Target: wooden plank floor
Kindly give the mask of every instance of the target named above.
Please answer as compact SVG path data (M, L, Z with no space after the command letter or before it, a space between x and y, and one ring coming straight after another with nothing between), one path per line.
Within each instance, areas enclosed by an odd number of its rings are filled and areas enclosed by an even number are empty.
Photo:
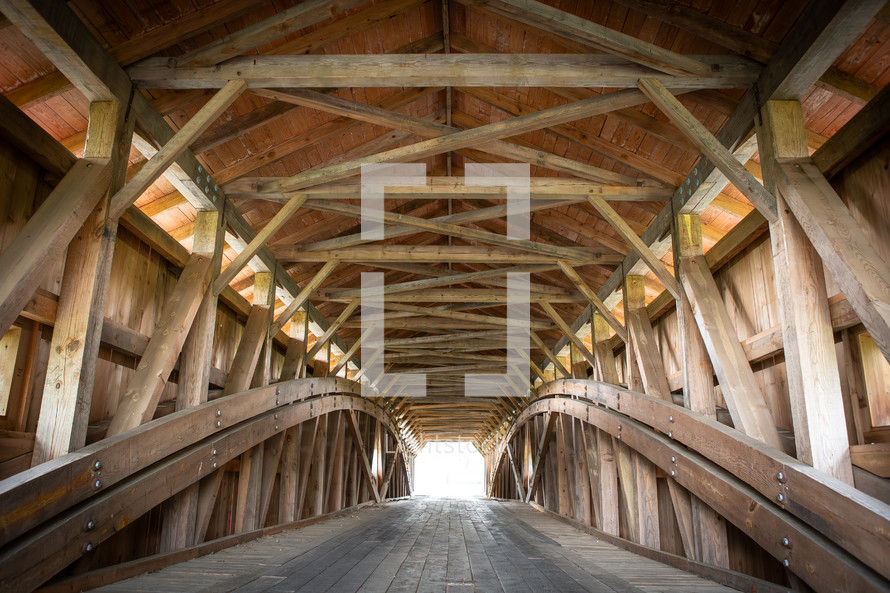
M96 590L105 593L205 593L369 592L418 593L519 592L671 592L688 591L713 593L732 590L625 551L565 524L522 503L506 503L481 499L418 498L363 508L354 513L265 538Z

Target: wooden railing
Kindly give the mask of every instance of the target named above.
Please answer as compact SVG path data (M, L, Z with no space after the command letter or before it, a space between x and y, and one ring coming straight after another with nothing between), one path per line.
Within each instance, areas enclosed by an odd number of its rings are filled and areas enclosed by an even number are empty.
M384 424L401 446L404 469L408 473L404 444L398 428L382 407L361 396L358 383L336 378L312 378L289 381L234 394L164 417L36 467L0 482L0 591L32 591L57 572L155 506L208 475L257 444L302 422L339 410L352 410L368 414Z
M732 428L672 403L605 383L568 379L555 381L539 388L539 398L518 416L496 449L491 472L496 473L504 462L505 447L530 418L550 411L577 418L609 433L637 451L751 537L756 542L816 590L890 591L890 506Z

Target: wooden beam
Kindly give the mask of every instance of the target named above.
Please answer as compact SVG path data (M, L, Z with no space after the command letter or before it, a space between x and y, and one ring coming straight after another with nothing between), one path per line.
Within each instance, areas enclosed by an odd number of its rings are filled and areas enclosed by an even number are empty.
M263 272L255 275L254 301L227 377L226 384L223 391L224 395L245 391L250 388L265 340L268 334L271 313L271 302L274 297L274 286L271 273Z
M258 491L258 509L256 525L261 529L267 522L273 489L284 449L285 431L282 431L266 440L264 444L262 471L259 482L256 486Z
M697 59L676 53L547 5L533 0L489 0L484 3L484 9L511 18L527 25L547 31L598 50L603 50L611 54L622 56L634 62L668 74L706 76L709 72L709 67Z
M382 109L378 107L304 89L292 89L285 91L265 89L252 92L271 99L289 102L331 113L379 125L412 132L422 137L433 138L441 138L461 131L461 129ZM474 149L522 162L528 161L537 163L541 153L519 144L495 140L475 145ZM606 183L622 183L628 181L627 177L608 170L590 167L586 170L589 176ZM573 164L568 167L552 166L557 162L551 159L551 168L575 174L581 165Z
M328 343L330 339L340 327L355 311L361 303L361 299L352 299L347 306L334 321L330 325L324 333L315 343L306 356L307 360L313 360L316 354Z
M594 356L586 347L583 342L569 327L558 312L546 301L541 301L537 303L545 312L557 325L557 327L567 335L572 344L577 348L590 365L594 368L596 367L596 361Z
M812 158L814 162L826 178L830 179L887 133L890 128L890 88L886 88L878 94L823 145L813 153Z
M33 120L18 108L4 96L0 96L0 135L7 141L53 175L61 177L73 166L77 159Z
M877 253L837 194L809 159L800 159L793 162L782 162L778 168L778 181L785 200L824 263L884 355L890 361L890 268Z
M768 191L736 160L728 149L671 94L660 82L654 79L640 78L639 87L653 102L702 152L753 205L770 221L774 221L777 215L775 197Z
M836 478L852 485L853 479L839 371L822 262L782 197L778 195L779 217L769 225L777 294L782 322L783 345L788 381L797 457ZM762 117L758 126L758 136L764 180L777 194L776 161L783 158L805 158L809 157L800 103L793 101L770 101L760 109Z
M552 264L560 258L545 254L525 253L483 246L396 245L383 245L319 251L302 251L299 246L289 246L273 247L272 252L284 262L318 262L337 261L347 263L401 262L430 263L450 262L455 263L528 264ZM596 264L610 265L618 262L623 256L611 254L603 254L598 250L589 250L580 265ZM575 248L576 254L580 252L580 248Z
M213 292L218 295L225 288L256 254L296 213L302 206L308 197L304 194L296 194L288 201L238 255L225 269L213 283Z
M627 291L625 295L628 315L626 322L630 330L630 335L633 345L633 349L646 394L668 401L672 401L670 388L667 381L667 376L654 332L646 310L645 293L645 276L627 276L626 281Z
M671 273L661 261L650 249L648 245L638 236L615 210L599 196L589 195L588 200L594 207L646 263L650 269L675 298L679 298L679 286Z
M539 485L544 462L548 452L551 438L558 418L558 414L554 412L550 412L546 416L543 430L534 461L532 473L529 479L529 488L524 501L527 503L535 497L535 493Z
M0 256L0 269L4 270L4 276L0 286L0 331L7 331L26 304L41 281L48 266L59 258L99 201L104 195L110 183L110 159L81 159L73 166Z
M290 428L286 431L281 462L281 473L279 497L279 523L287 523L296 520L296 507L298 490L301 449L301 437L304 427L304 423Z
M242 79L252 88L362 87L459 86L491 86L493 82L500 86L625 88L634 86L638 79L651 72L620 57L598 54L577 55L573 54L428 54L422 55L304 55L235 57L213 68L171 68L167 58L150 58L130 67L128 71L134 83L143 88L219 88L224 81ZM756 80L760 67L747 60L727 55L698 57L712 70L706 75L676 76L652 73L670 88L747 88Z
M107 197L123 183L134 119L127 120L125 111L116 101L90 104L90 117L85 157L110 159L110 185L105 198L101 198L67 248L64 272L43 391L31 466L39 464L84 446L104 318L105 303L117 228L116 223L106 220Z
M585 261L589 255L588 251L572 247L565 247L523 239L511 239L503 235L469 227L464 227L457 224L442 222L385 211L366 211L355 205L326 202L322 204L310 204L312 208L328 211L333 211L366 219L371 219L387 223L405 225L418 229L478 242L567 259L575 261Z
M176 286L165 304L161 319L132 378L125 393L121 397L118 409L110 424L106 436L112 436L134 428L152 419L159 399L188 334L210 280L213 258L205 254L193 253L184 269Z
M681 277L684 291L688 298L695 318L713 364L735 427L745 433L778 449L784 450L774 421L742 348L738 340L736 331L705 260L694 237L701 236L693 230L700 224L697 217L690 216L677 225L681 244L684 248L679 262L684 271ZM688 230L692 231L688 237L683 236Z
M602 317L613 329L625 343L628 339L627 331L625 328L610 311L595 292L572 267L568 261L558 259L557 264L569 280L571 280L582 294L587 298L590 303Z
M493 123L469 130L460 131L407 146L393 149L367 157L301 173L286 179L261 186L260 192L277 193L288 190L295 190L348 177L360 171L363 165L377 163L398 162L406 160L414 161L461 148L471 147L482 143L520 134L537 129L639 104L644 96L638 91L631 89L607 94L503 121Z
M606 185L595 183L582 179L554 177L529 177L530 198L534 200L546 200L561 201L569 197L585 198L590 193L598 194L608 201L667 201L674 191L670 188L651 186L638 186ZM467 186L461 177L429 176L425 177L425 184L420 186L386 186L386 197L394 199L429 199L434 200L476 198L505 199L507 189L502 186ZM272 177L243 177L224 185L228 197L249 199L260 198L272 201L288 201L290 194L258 193L258 188L264 184L281 179ZM340 182L320 185L302 190L312 200L336 198L341 199L359 199L361 194L360 178L352 178Z
M249 51L294 32L327 20L338 12L342 12L362 4L365 0L344 0L333 5L326 0L311 0L278 12L271 16L187 53L172 60L173 65L184 67L209 67Z
M368 487L375 501L379 503L382 499L374 476L371 467L367 452L363 444L363 440L356 416L354 411L348 411L348 421L350 429L352 433L354 445L359 456L360 466L362 472L368 485Z
M242 81L231 81L225 85L168 141L128 183L112 197L109 212L109 218L116 219L161 175L165 172L188 146L221 115L247 87Z

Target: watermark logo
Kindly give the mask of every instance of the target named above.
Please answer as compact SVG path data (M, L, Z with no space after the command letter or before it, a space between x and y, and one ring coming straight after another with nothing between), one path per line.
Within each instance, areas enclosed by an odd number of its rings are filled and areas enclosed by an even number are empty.
M421 373L387 373L384 357L385 299L384 274L377 272L366 272L361 274L361 320L362 332L361 361L364 371L361 378L363 396L422 397L426 396L426 375ZM507 277L506 372L497 374L469 374L465 376L465 396L472 397L526 396L528 391L530 336L530 282L528 273L508 272ZM361 238L367 241L384 240L386 218L384 204L386 186L426 186L426 164L391 163L362 166L361 189ZM503 187L506 191L507 239L519 241L529 240L530 214L530 173L528 164L467 164L465 170L465 186Z

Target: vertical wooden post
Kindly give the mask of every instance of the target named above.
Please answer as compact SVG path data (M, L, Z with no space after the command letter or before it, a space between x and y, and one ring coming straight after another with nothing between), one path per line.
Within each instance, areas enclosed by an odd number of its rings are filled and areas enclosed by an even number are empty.
M328 434L330 415L320 416L314 447L309 483L309 491L307 495L307 503L309 507L309 517L319 515L324 512L327 466L326 462L327 458Z
M259 491L258 510L256 528L260 528L266 525L271 504L271 497L283 452L285 439L285 430L265 440L263 455L263 463Z
M669 386L661 355L656 343L656 338L649 319L645 299L645 276L627 276L625 280L625 295L627 316L625 320L643 387L647 394L672 402Z
M296 520L296 507L298 492L298 480L300 464L301 442L302 430L305 423L289 428L286 433L281 465L281 474L279 500L279 522L288 523Z
M590 473L586 451L583 429L584 423L578 419L572 419L572 433L574 468L574 518L589 526L593 524L593 517L591 505L591 481L589 477Z
M111 158L111 179L108 192L98 203L69 244L59 299L32 458L32 467L84 446L98 358L102 326L104 322L105 304L117 231L117 221L107 219L108 199L124 184L135 117L128 117L127 109L118 102L95 102L91 105L84 158Z
M703 339L695 321L685 288L681 288L681 299L677 302L678 324L683 365L683 381L684 405L694 411L711 418L716 418L716 396L714 386L714 372ZM724 519L698 497L687 493L692 521L693 539L690 546L687 533L684 539L686 555L698 561L729 568L728 538ZM681 253L700 253L702 249L700 232L701 227L685 215L680 215L676 221L673 245L675 262L681 262ZM679 524L684 509L675 504ZM668 478L672 494L680 487ZM682 264L677 267L681 277L684 272ZM681 534L686 534L681 523Z
M644 389L639 369L637 367L635 347L632 339L629 338L625 344L625 360L626 380L627 388L634 391L642 392ZM629 293L632 287L628 286L628 275L622 279L622 284L623 296L622 303L626 322L630 316L629 297Z
M238 478L237 497L235 510L234 533L240 533L256 529L258 525L260 486L263 469L264 453L264 443L262 442L240 455L241 464Z
M258 365L261 352L267 340L271 317L271 305L274 301L274 282L272 273L260 272L254 276L254 285L253 302L246 326L228 377L224 393L234 393L248 389L255 376L255 370ZM264 472L264 463L267 459L265 448L268 443L260 443L241 455L241 468L238 478L238 497L235 513L235 531L238 533L258 528L263 519L261 515L263 494L262 489ZM277 466L278 457L274 461Z
M176 410L182 410L206 402L209 382L217 304L217 298L213 291L207 291L192 324L182 352L176 403ZM199 484L195 483L173 496L165 507L161 535L161 552L167 552L195 545L197 507L199 495ZM198 211L196 219L193 252L204 253L213 257L211 276L218 274L221 260L224 234L223 216L217 211Z
M558 413L557 432L557 452L559 513L567 517L573 517L573 506L572 501L574 492L573 479L573 451L570 441L571 430L570 417Z
M733 421L735 428L780 450L782 446L773 418L738 338L737 333L705 259L700 248L701 224L699 216L682 214L677 216L677 228L679 239L682 289L688 298L695 319L714 367Z
M598 495L601 500L602 523L597 527L606 533L614 535L619 535L618 483L618 474L616 464L613 438L606 432L592 427L597 449L599 466L599 486Z
M304 517L303 509L305 505L309 483L309 477L311 465L313 460L316 440L320 419L316 418L303 423L300 445L300 459L298 487L295 508L295 518L298 520Z
M762 122L757 131L765 184L777 196L778 218L769 225L777 292L782 321L783 341L797 456L801 460L851 485L853 478L833 330L830 317L822 261L778 190L775 167L777 159L809 157L800 103L795 101L770 101L761 108Z
M274 281L271 273L262 272L255 274L253 304L227 378L223 393L226 395L247 390L251 385L256 367L258 363L263 346L267 338L270 324L271 307L270 303L274 296Z
M638 453L634 452L634 472L636 480L637 507L639 514L639 530L640 543L655 549L660 549L659 512L656 473L655 465Z
M595 353L599 374L599 380L603 382L617 385L619 381L616 364L613 352L609 344L609 325L601 315L595 313L593 317L593 337L595 344Z

